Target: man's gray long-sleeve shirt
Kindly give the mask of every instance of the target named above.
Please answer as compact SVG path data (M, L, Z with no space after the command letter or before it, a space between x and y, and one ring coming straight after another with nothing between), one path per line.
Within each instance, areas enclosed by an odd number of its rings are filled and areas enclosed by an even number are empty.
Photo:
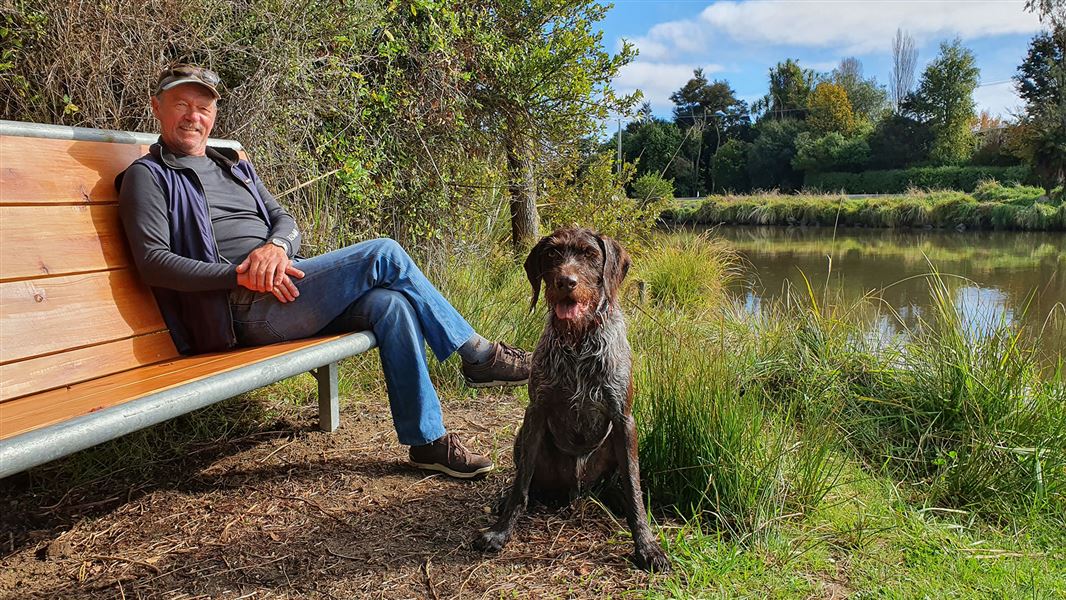
M204 191L219 255L225 263L208 263L180 256L171 250L167 204L163 191L147 167L135 164L126 171L120 193L120 212L134 259L142 280L152 286L184 291L202 291L237 288L236 266L253 250L273 238L280 238L288 244L287 253L290 259L297 253L301 239L295 221L257 179L257 189L267 209L273 226L269 228L258 212L250 192L230 174L208 157L183 156L171 155L171 160L179 166L193 170Z

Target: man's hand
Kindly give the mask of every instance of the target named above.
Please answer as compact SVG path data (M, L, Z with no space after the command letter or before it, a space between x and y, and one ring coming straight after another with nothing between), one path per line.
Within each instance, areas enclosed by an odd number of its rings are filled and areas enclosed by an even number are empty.
M291 278L301 279L305 274L294 267L292 262L281 247L268 243L252 251L243 262L236 267L238 285L257 292L272 292L279 301L285 303L293 300L300 294Z

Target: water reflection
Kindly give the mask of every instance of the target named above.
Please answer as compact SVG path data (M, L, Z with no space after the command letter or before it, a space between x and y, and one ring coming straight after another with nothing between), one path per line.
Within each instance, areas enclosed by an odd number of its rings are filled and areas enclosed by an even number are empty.
M1047 232L960 232L854 229L798 228L768 227L718 227L712 234L729 242L748 264L737 296L748 311L759 312L766 301L778 298L789 284L805 289L801 273L805 274L817 294L828 293L848 303L868 294L880 298L884 312L870 317L871 336L888 343L932 313L927 274L936 269L944 278L967 333L982 336L1003 322L1020 325L1030 333L1043 331L1042 351L1049 360L1066 355L1066 318L1062 318L1066 299L1066 234ZM1050 327L1044 328L1054 310Z

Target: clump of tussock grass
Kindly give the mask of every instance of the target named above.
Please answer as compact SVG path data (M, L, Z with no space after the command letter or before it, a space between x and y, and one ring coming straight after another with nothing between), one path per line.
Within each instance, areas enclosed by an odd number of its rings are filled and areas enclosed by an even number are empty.
M735 255L724 242L705 233L677 232L668 236L659 236L654 240L655 250L634 258L632 278L644 282L648 299L655 306L685 311L695 315L708 313L725 305L728 285L734 281L738 274Z
M1040 375L1035 344L1009 323L993 324L992 329L976 335L973 324L965 322L957 309L952 292L942 278L934 273L930 278L930 292L934 300L935 314L923 321L896 357L900 367L880 373L857 386L848 409L842 412L854 444L867 456L888 467L894 476L914 483L926 503L975 511L993 519L1030 512L1066 511L1066 389L1060 373L1045 379Z
M786 411L772 410L764 388L745 379L754 355L731 348L728 353L708 353L696 337L678 344L676 339L663 338L657 347L646 349L636 376L638 393L635 410L640 427L640 458L645 487L657 505L669 507L687 518L703 519L739 538L761 537L785 520L802 517L813 509L836 482L838 470L832 457L833 440L813 427L797 427Z
M986 180L979 183L972 194L977 201L996 201L1019 206L1029 206L1038 201L1044 194L1043 188L1015 184L1011 185L1003 185L994 180Z
M836 195L793 195L768 194L745 196L708 197L701 205L664 213L663 219L686 224L852 226L880 228L925 227L1012 230L1060 231L1066 229L1066 209L1057 201L1039 195L1039 189L1022 186L1005 186L992 182L982 186L980 197L950 190L910 190L904 195L858 198L842 198Z

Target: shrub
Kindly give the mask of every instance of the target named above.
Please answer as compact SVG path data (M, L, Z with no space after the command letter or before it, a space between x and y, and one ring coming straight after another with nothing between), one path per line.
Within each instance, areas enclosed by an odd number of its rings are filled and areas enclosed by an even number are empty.
M753 188L791 190L799 188L802 182L802 174L792 168L792 160L795 155L795 138L802 131L803 123L796 119L784 119L780 120L765 120L758 125L759 135L751 147L748 156L748 175Z
M796 154L792 161L793 168L805 171L853 171L861 169L869 158L869 145L859 136L847 138L835 131L816 138L805 132L796 137Z
M970 192L978 188L981 182L991 179L1014 184L1024 182L1029 176L1029 169L1023 166L1009 167L973 167L947 166L943 167L920 167L908 169L883 171L867 171L860 173L827 172L823 173L809 172L805 178L805 187L827 191L842 191L855 194L888 194L903 193L910 188L933 189L947 189Z
M632 187L632 194L634 199L641 203L657 203L672 200L674 196L674 187L672 181L667 180L656 174L652 173L647 173L634 180Z
M612 156L606 152L592 158L585 167L575 172L571 170L570 175L549 182L546 187L546 205L540 210L546 230L574 225L593 228L616 239L633 252L638 252L644 245L660 215L671 199L664 198L644 200L628 198L624 192L624 186L634 173L633 164L626 163L621 176L615 172Z
M712 169L715 191L725 191L739 193L750 191L751 187L748 175L748 154L752 144L741 140L731 139L721 146L713 158Z

